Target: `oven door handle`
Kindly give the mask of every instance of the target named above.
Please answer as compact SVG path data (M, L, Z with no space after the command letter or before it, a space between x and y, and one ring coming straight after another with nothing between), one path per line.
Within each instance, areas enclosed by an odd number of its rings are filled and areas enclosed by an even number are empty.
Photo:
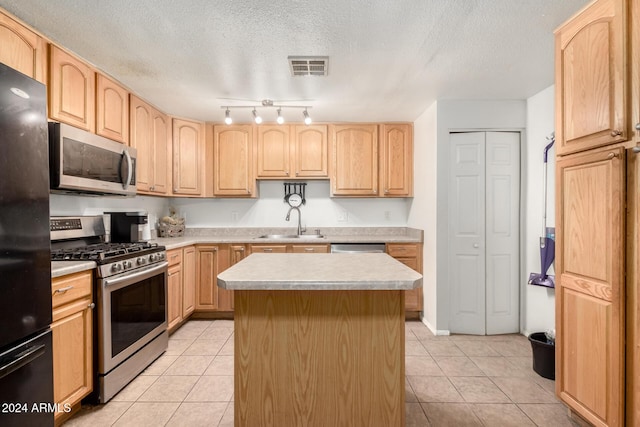
M111 278L106 278L102 279L102 282L105 287L112 287L123 286L140 281L153 276L166 270L169 262L165 261L161 263L139 269L131 273L123 273L123 275L119 275Z

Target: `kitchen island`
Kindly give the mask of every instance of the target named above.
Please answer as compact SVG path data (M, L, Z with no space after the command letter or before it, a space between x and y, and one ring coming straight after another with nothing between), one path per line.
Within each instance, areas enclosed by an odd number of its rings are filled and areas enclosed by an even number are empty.
M234 413L236 426L404 426L405 418L404 333L404 291L422 286L422 276L386 254L253 254L218 275L218 286L235 292L235 310Z

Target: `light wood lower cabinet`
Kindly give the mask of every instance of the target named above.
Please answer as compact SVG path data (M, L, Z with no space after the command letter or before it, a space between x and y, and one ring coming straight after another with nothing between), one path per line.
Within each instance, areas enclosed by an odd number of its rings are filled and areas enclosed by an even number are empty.
M422 274L422 244L415 243L390 243L386 245L386 250L389 255L411 268ZM422 287L408 291L405 291L405 308L406 312L416 313L423 310L423 296Z
M167 251L168 269L167 292L167 312L168 330L172 331L189 317L195 309L196 264L196 251L194 246L188 246L188 247Z
M249 249L250 253L328 253L330 249L329 244L252 244Z
M53 279L52 284L52 318L53 358L54 402L61 406L68 405L72 407L78 403L93 390L93 332L92 315L93 311L92 288L92 271L77 273ZM57 424L71 414L56 411L55 418Z
M216 311L218 304L218 297L217 276L221 270L220 268L219 245L196 245L196 311Z

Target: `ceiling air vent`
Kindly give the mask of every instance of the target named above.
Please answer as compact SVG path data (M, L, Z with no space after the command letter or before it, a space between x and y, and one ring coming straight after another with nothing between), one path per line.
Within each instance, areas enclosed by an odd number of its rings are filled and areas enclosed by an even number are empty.
M326 76L328 73L328 56L288 56L292 76Z

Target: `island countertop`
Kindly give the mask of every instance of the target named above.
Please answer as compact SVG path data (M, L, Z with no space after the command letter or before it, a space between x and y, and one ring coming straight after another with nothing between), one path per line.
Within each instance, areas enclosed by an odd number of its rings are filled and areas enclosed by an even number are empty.
M281 254L253 254L218 275L218 286L230 290L410 290L422 286L422 275L386 254L382 253L334 254L319 253L315 254L306 254L285 253Z

